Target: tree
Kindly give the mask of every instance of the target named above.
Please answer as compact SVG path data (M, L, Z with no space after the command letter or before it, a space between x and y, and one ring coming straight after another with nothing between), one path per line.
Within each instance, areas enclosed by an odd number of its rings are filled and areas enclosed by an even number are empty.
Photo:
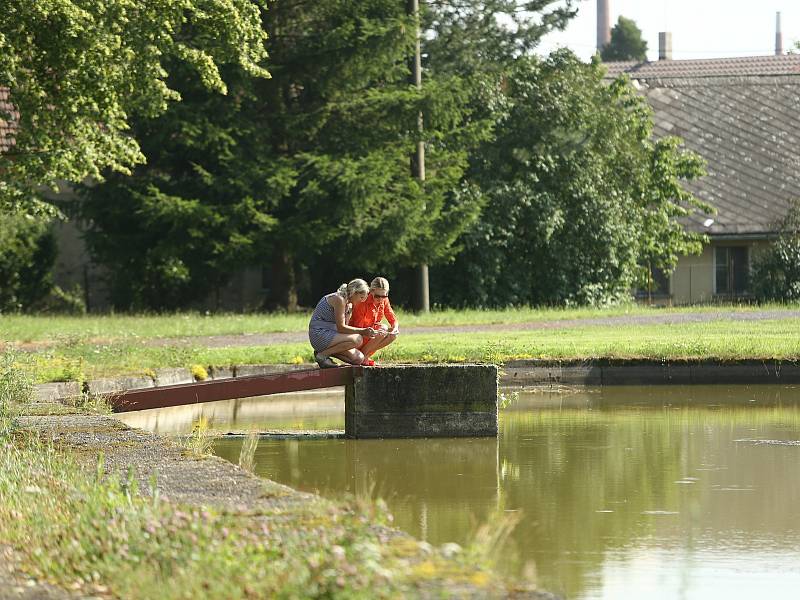
M512 64L517 57L530 55L544 35L554 30L561 30L577 13L576 0L426 0L424 25L428 33L424 41L424 51L428 56L427 67L432 70L435 76L442 73L454 73L471 77L489 74L499 76Z
M496 138L485 144L473 159L469 176L489 198L481 220L459 240L465 248L452 265L440 271L439 297L444 303L482 305L533 304L605 304L629 296L632 286L644 276L647 261L666 268L674 266L678 254L699 251L701 238L684 230L676 219L696 209L711 210L682 188L680 182L702 174L701 158L681 149L677 138L652 139L651 109L624 78L609 84L604 83L602 66L582 64L570 51L558 51L545 60L527 58L518 60L506 83L507 109L496 125Z
M753 294L761 300L792 302L800 301L800 201L793 201L786 216L777 226L779 233L778 239L754 258L751 279L751 286Z
M0 312L14 312L35 307L52 289L52 267L55 260L55 242L46 220L33 218L20 212L4 215L0 222L0 296Z
M15 114L1 113L0 119L13 121L16 128L12 150L0 156L0 207L25 205L30 208L39 186L56 187L58 179L79 182L88 177L99 179L103 169L124 173L144 159L135 140L128 132L132 115L155 116L163 112L171 101L178 100L180 95L167 84L166 60L174 60L190 66L206 87L225 94L226 88L216 64L235 63L254 76L269 76L262 64L265 54L257 4L250 0L7 0L0 12L0 87L8 89Z
M646 61L647 44L642 37L642 33L633 20L620 16L617 23L612 29L610 42L602 48L601 53L602 60L607 62L618 61Z
M91 226L87 238L96 257L111 267L117 305L156 308L185 306L228 279L236 264L271 263L272 304L292 309L298 302L298 272L324 257L334 257L338 265L347 265L350 276L385 265L410 266L425 261L433 263L452 256L454 239L477 218L479 200L458 185L467 164L467 150L486 137L486 124L470 119L470 87L457 77L445 76L419 91L408 84L407 62L414 34L403 3L392 0L307 2L303 0L279 0L263 13L263 27L268 33L271 79L256 78L241 69L227 69L222 73L230 92L227 97L212 96L192 83L186 72L174 69L170 85L185 97L159 119L138 119L133 130L148 159L129 177L110 175L107 183L86 190L84 214ZM426 115L425 139L428 143L428 177L423 186L412 178L408 161L419 135L416 118L421 109Z

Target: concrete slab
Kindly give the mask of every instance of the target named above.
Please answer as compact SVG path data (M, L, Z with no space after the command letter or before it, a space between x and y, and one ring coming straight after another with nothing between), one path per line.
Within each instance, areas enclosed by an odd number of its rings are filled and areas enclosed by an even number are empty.
M81 396L81 385L77 382L56 382L52 383L40 384L35 386L35 400L38 402L57 402Z
M234 377L234 371L232 367L212 366L208 369L209 378L215 380L224 379L228 379Z
M194 381L191 371L187 368L165 368L156 371L155 384L157 386L174 385L178 384L191 383Z
M154 381L150 377L132 377L101 379L90 381L87 383L88 392L93 395L112 394L127 390L150 388L154 387Z
M347 390L345 400L345 428L347 437L355 438L459 437L472 436L496 436L498 431L497 416L498 373L496 365L458 365L418 365L364 368L361 374Z
M236 365L233 369L235 377L243 377L261 375L270 375L274 374L308 370L316 367L316 365L300 364L301 365L279 364L269 364L265 365Z

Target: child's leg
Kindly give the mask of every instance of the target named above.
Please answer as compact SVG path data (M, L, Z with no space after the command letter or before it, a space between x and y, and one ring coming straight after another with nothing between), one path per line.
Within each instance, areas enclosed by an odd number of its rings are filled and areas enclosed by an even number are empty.
M397 338L396 334L386 332L383 336L377 336L367 341L361 348L364 355L368 358L377 351L393 342Z

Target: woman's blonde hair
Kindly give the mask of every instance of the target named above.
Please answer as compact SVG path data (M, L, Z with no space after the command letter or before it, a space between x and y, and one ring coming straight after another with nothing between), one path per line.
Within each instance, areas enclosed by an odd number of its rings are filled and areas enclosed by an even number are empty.
M369 292L369 288L363 279L354 279L345 285L344 283L338 288L337 293L344 298L345 301L349 301L350 297L355 294L360 292L367 293Z
M376 289L385 290L389 291L389 283L387 279L382 277L375 277L370 284L370 290Z

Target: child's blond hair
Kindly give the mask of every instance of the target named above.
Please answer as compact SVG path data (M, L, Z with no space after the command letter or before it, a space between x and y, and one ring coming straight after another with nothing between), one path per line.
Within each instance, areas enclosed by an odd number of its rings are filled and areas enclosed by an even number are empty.
M381 290L389 290L389 283L387 279L383 277L375 277L370 284L370 290L380 289Z

